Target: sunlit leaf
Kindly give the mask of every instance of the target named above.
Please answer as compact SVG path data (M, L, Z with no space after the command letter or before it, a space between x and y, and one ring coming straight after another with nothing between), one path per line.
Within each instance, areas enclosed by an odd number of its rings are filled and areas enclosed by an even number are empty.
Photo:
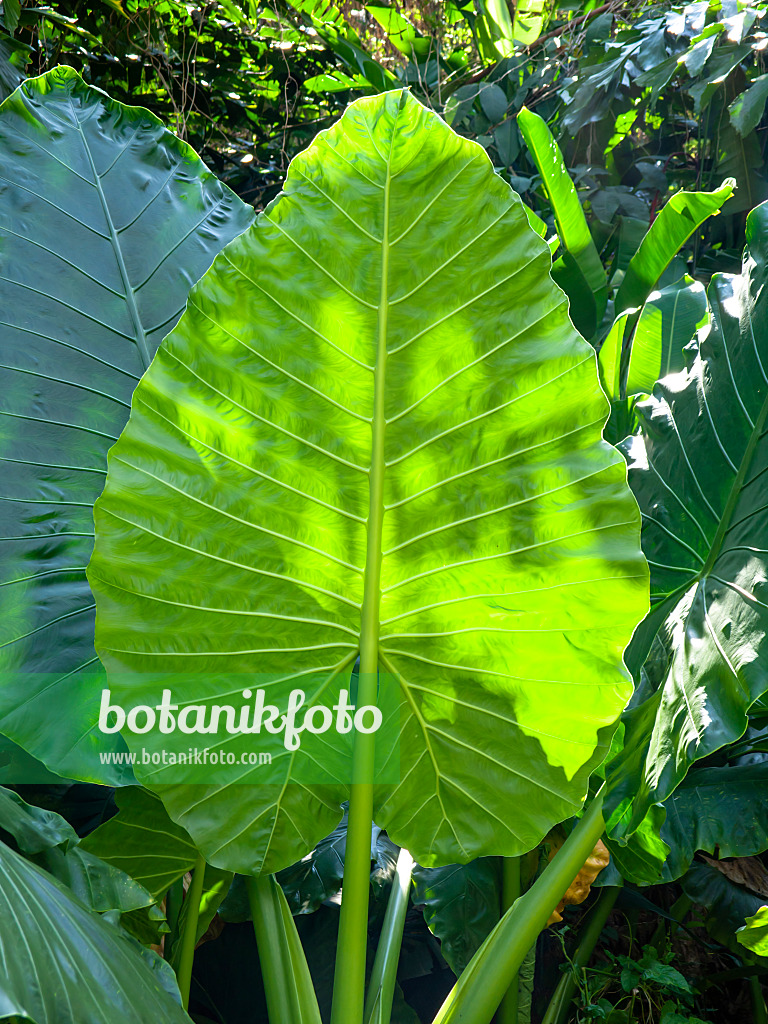
M311 673L330 682L348 677L359 651L365 578L380 571L381 603L374 613L380 666L401 684L400 783L377 786L374 819L426 866L488 853L522 853L582 802L590 770L604 754L606 738L630 691L620 655L645 604L647 579L637 540L638 517L620 456L600 439L608 407L597 382L594 352L569 325L564 295L551 283L548 246L530 229L520 200L494 172L483 150L458 136L405 92L357 102L292 165L283 195L218 261L190 296L187 312L158 354L134 397L130 424L110 455L110 480L96 510L98 542L88 575L98 595L98 644L117 697L130 706L132 689L123 672L185 671L183 701L192 703L239 672L297 682ZM198 789L177 785L162 790L163 801L212 863L248 873L277 870L304 855L337 824L346 787L216 784ZM293 779L290 757L272 763L280 782ZM129 740L150 748L169 738L148 733ZM258 769L246 769L239 780L258 782Z

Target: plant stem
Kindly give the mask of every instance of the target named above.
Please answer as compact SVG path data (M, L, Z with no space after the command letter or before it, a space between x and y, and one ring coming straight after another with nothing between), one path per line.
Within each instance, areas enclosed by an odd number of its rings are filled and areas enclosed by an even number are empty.
M295 924L280 886L272 874L248 878L246 882L270 1024L321 1024L321 1018L307 962Z
M520 873L520 857L504 857L502 861L502 914L506 913L513 905L520 895L521 884ZM519 978L517 970L503 998L502 1002L496 1015L496 1024L518 1024L518 1014Z
M334 979L331 1024L361 1024L364 1006L367 929L371 852L370 848L373 811L373 782L375 763L375 734L355 733L340 921ZM383 195L384 202L377 349L374 375L374 406L371 424L372 438L365 566L361 615L360 664L357 706L376 704L378 664L385 461L384 452L388 311L389 219L391 171L391 146Z
M768 1012L762 991L759 976L753 975L749 977L749 983L753 1009L753 1018L754 1024L768 1024Z
M470 962L438 1013L433 1024L489 1024L509 985L553 910L585 862L604 830L602 811L603 793L601 789L558 853L529 890L519 898L491 933Z
M398 857L395 874L370 979L364 1014L365 1024L372 1024L374 1011L378 1011L378 1019L389 1021L391 1014L397 970L407 909L409 900L413 859L407 850L401 849Z
M169 887L166 897L166 918L170 931L165 941L166 943L165 948L170 951L174 939L177 931L179 916L183 899L183 884L180 878Z
M197 936L197 929L205 869L205 861L202 855L198 854L193 871L192 879L185 898L188 903L188 911L185 917L181 934L180 956L177 980L183 1008L188 1009L194 953Z
M668 932L664 919L660 918L659 922L651 938L650 942L661 956L665 947L667 938L671 939L693 904L691 899L683 893L675 902L669 910L669 916L676 919L669 924Z
M591 912L582 933L578 948L572 960L573 969L562 976L542 1020L542 1024L565 1024L571 1007L571 1001L577 989L576 972L582 970L587 966L603 928L621 890L621 886L606 886L602 890L598 899Z

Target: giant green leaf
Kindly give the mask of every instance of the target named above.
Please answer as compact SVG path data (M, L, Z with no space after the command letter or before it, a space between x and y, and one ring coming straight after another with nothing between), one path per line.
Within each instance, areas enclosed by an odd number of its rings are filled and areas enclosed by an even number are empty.
M120 783L127 771L100 764L97 753L110 750L115 739L94 733L101 670L93 645L94 603L84 574L93 542L92 505L104 485L106 453L127 419L131 393L163 337L180 316L190 286L208 268L214 255L252 220L252 211L216 180L187 145L174 137L147 111L117 103L85 84L72 69L63 67L25 83L0 106L0 321L3 339L0 361L0 457L4 474L0 490L0 666L4 672L0 693L0 730L62 776Z
M655 645L644 669L647 689L638 705L626 714L625 748L609 770L611 822L617 834L629 834L642 821L651 803L665 801L695 761L738 738L746 730L748 709L768 688L766 665L768 513L764 492L768 461L768 292L765 287L768 250L768 205L751 212L747 224L748 247L742 276L716 275L708 293L713 322L709 334L694 344L690 369L664 378L636 411L642 425L642 434L625 442L631 483L643 514L643 545L651 567L652 610L638 635L646 649L657 630ZM633 658L642 658L642 650L634 650Z
M565 166L562 154L545 121L538 115L523 107L518 115L518 124L532 159L540 173L545 190L551 204L564 254L555 266L555 278L568 294L571 304L571 316L576 326L587 337L594 335L605 311L608 291L607 279L578 197L575 187Z
M0 981L0 1020L27 1020L39 1024L82 1024L108 1021L112 1024L133 1024L140 1019L157 1024L188 1024L189 1019L178 1003L178 993L172 971L159 957L143 948L82 905L63 885L0 842L0 914L4 923L0 935L0 958L4 964Z
M315 677L328 687L349 675L360 648L362 603L367 587L366 627L382 670L399 679L401 708L400 782L378 786L374 819L427 866L488 853L517 854L534 846L551 826L582 803L590 770L604 753L607 734L631 690L620 655L647 600L647 573L638 543L638 517L621 458L600 436L608 408L597 381L594 351L571 328L564 295L551 283L549 248L530 228L519 197L495 174L482 148L461 138L404 91L359 101L291 165L283 195L223 253L190 296L187 311L134 394L130 423L110 455L109 483L96 507L97 543L88 574L98 600L97 641L116 698L130 708L135 686L126 673L184 672L182 704L218 698L232 691L232 675L259 672L290 686ZM248 874L279 869L309 850L338 823L345 786L291 785L293 758L283 757L277 784L243 787L233 778L194 788L172 783L161 795L173 818L186 827L209 862ZM147 733L128 742L159 751L170 738ZM260 769L242 770L236 780L258 783Z

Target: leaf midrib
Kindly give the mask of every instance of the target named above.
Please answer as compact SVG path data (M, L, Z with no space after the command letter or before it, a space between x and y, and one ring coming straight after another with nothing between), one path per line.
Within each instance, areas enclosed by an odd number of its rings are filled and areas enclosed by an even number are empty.
M134 328L136 345L145 371L148 368L152 359L146 336L136 302L134 290L130 280L117 233L88 142L73 104L70 99L71 114L82 142L93 176L93 182L97 190L123 285L126 303Z
M379 650L382 548L384 505L385 450L384 445L386 425L385 406L389 293L388 289L391 174L391 164L400 106L393 123L387 162L384 195L383 228L381 246L381 275L378 317L377 349L374 373L374 405L371 426L372 435L371 458L369 470L369 503L361 617L360 650L360 703L376 703L376 674L378 670Z

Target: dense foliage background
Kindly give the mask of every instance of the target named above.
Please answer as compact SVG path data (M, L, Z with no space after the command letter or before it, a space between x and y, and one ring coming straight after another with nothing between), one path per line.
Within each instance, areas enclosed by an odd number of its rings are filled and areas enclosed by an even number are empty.
M289 160L357 96L407 83L419 98L445 116L455 129L483 144L497 169L541 212L548 213L537 174L522 144L515 117L524 105L541 115L555 134L590 215L593 230L607 261L621 270L636 240L675 188L711 189L731 175L740 187L726 214L692 243L693 270L705 275L717 269L738 270L746 212L768 195L764 169L766 73L765 5L726 0L683 5L628 3L545 5L525 47L502 36L509 26L493 14L499 5L446 1L391 3L229 0L223 3L183 3L176 0L74 0L44 6L5 0L0 41L0 88L5 96L26 74L37 74L63 62L79 70L87 81L126 103L145 105L199 152L222 179L259 210L278 193Z
M290 160L355 99L406 84L461 135L479 142L500 174L520 193L557 259L567 250L563 198L547 179L529 134L539 130L523 111L540 115L560 147L605 274L603 302L574 321L596 348L606 351L632 256L677 191L715 192L727 178L736 184L691 221L674 258L654 282L664 364L632 390L632 375L618 387L607 435L614 442L639 429L633 403L665 370L683 368L683 347L706 317L703 287L716 272L740 273L748 213L768 197L766 102L768 98L768 3L718 0L677 3L520 0L520 5L489 0L411 0L371 3L300 0L192 2L177 0L2 0L0 6L0 100L24 79L64 63L123 104L146 107L193 147L222 180L258 212L279 194ZM614 860L595 886L611 894L585 904L605 929L593 968L574 971L573 996L547 1024L590 1020L659 1022L768 1020L760 984L768 969L735 942L735 930L768 899L766 799L766 706L754 710L746 736L703 762L669 804L665 837L678 859L661 882L650 850L610 847ZM393 1021L430 1020L446 992L498 918L502 897L501 866L484 857L468 866L415 870L414 904L408 911ZM192 1006L202 1022L264 1019L260 982L241 985L257 957L241 878L210 878L210 892L218 885L195 964ZM328 1008L345 832L344 824L304 862L282 872L279 879L297 919L324 1014ZM32 805L60 812L82 836L111 820L91 846L91 854L120 864L121 821L156 819L157 832L170 827L158 800L132 809L132 797L118 796L120 819L111 789L51 779L22 793ZM544 935L522 978L524 1013L539 1021L560 978L563 955L574 957L580 910L568 909L564 928ZM371 940L379 935L398 850L376 826L372 834ZM146 944L161 937L159 920L138 903L131 928ZM525 882L533 878L571 825L567 822L523 867ZM659 641L637 676L650 693L664 654ZM175 898L181 900L180 878L195 862L188 850L179 856ZM708 831L696 816L704 805L721 825ZM163 909L172 922L170 893Z

